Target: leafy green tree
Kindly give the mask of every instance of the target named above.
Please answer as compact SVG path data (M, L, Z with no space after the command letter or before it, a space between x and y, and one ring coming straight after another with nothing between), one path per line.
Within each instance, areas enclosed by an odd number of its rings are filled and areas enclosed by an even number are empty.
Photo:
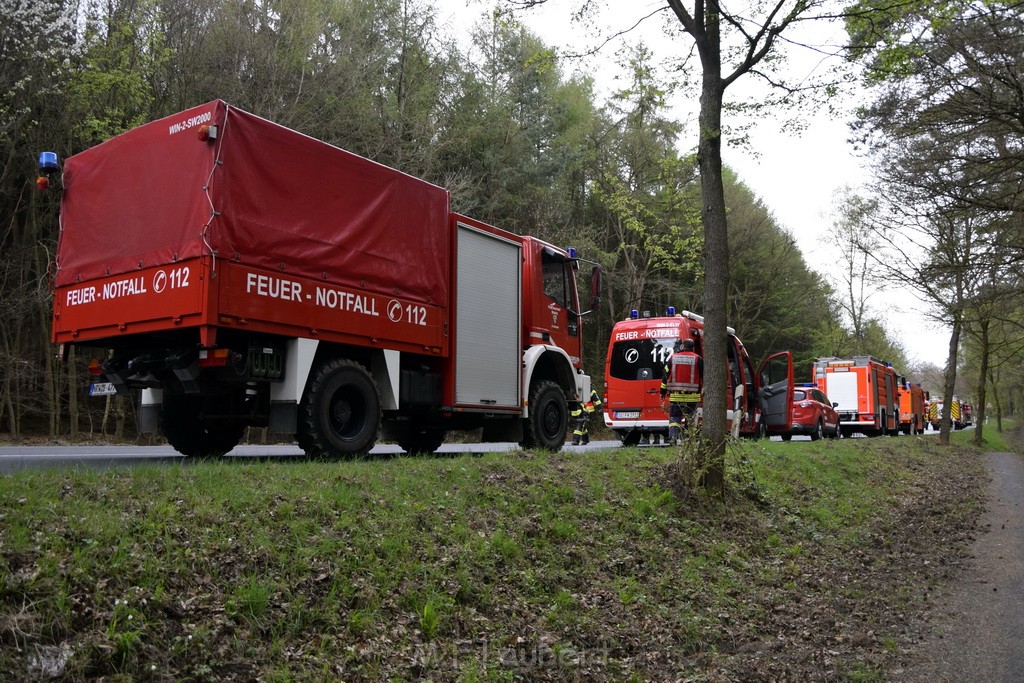
M0 421L14 437L23 433L26 418L47 423L50 434L57 433L61 378L54 367L48 345L49 300L46 291L46 275L56 236L56 206L34 192L36 153L47 148L64 154L73 144L71 129L74 123L66 112L68 84L77 67L80 51L77 41L76 5L60 1L26 2L22 0L0 0L0 100L0 300L4 301L5 321L0 328Z
M629 58L628 65L632 78L628 87L614 94L609 107L611 122L599 161L601 170L594 181L593 199L605 228L607 249L617 255L610 277L617 294L612 315L620 318L633 308L663 310L668 305L691 307L695 282L699 282L703 243L699 228L699 202L693 161L681 158L674 145L682 126L668 117L667 98L673 88L660 80L653 67L651 52L640 46Z
M68 90L68 105L75 123L72 133L81 147L91 146L150 120L154 98L153 87L161 63L168 56L159 27L159 7L152 2L111 2L101 8L92 7L84 19L84 30L81 42L83 53L79 67L72 76Z
M1020 73L1024 73L1024 22L1016 6L1003 3L925 2L879 8L873 1L857 5L862 10L880 9L882 21L866 21L855 13L847 25L857 54L868 67L869 82L875 85L875 98L861 113L860 135L876 161L876 193L885 203L884 210L876 212L874 235L881 240L882 250L873 245L863 251L886 263L887 273L918 289L933 303L936 316L952 326L944 394L951 394L956 384L957 356L963 332L980 322L980 292L1000 268L1020 261L1022 177L1022 117ZM940 440L948 444L948 401Z
M542 236L552 227L570 225L573 213L581 203L565 203L563 173L579 173L579 150L569 149L566 142L586 140L594 121L590 107L581 106L580 94L589 94L588 84L565 81L549 48L519 24L494 13L488 23L479 23L473 33L474 54L480 55L463 79L446 140L445 163L459 170L464 189L454 197L459 210L513 231Z

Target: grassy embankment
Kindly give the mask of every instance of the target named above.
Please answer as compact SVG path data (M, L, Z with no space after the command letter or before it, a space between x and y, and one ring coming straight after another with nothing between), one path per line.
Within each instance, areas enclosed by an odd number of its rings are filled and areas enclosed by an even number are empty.
M898 655L910 622L962 552L977 514L982 468L964 433L955 435L960 447L938 449L934 437L782 443L746 442L730 449L732 492L723 502L673 493L665 478L670 449L616 449L595 453L526 453L352 462L199 462L194 465L28 472L0 478L0 680L107 677L111 680L365 680L652 679L876 679Z

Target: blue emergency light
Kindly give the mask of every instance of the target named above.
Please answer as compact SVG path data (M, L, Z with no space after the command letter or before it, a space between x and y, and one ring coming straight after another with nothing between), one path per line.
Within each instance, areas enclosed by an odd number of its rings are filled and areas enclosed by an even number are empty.
M639 311L636 309L632 309L630 313L630 318L633 319L638 319L639 317Z
M674 306L671 306L667 307L666 315L669 316L674 316L675 314L675 310Z
M577 251L575 247L568 247L567 250L570 259L576 259L577 257Z
M52 173L59 170L59 159L57 154L53 152L45 151L40 153L38 161L38 166L41 173Z

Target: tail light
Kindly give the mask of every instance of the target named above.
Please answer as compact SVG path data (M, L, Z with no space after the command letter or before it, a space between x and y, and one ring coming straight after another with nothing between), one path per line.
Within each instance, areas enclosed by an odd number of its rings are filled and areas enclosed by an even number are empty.
M105 374L99 359L92 359L89 361L88 374L96 376L100 376Z
M215 348L211 349L200 349L198 359L198 363L200 367L218 367L228 365L231 357L231 350L227 348Z

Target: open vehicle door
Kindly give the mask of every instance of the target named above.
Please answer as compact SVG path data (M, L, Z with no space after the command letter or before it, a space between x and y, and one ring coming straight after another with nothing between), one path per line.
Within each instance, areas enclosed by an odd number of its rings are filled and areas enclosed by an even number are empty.
M792 352L784 351L769 356L761 365L758 372L761 386L758 396L758 404L769 433L788 430L792 422L794 386L794 377Z

